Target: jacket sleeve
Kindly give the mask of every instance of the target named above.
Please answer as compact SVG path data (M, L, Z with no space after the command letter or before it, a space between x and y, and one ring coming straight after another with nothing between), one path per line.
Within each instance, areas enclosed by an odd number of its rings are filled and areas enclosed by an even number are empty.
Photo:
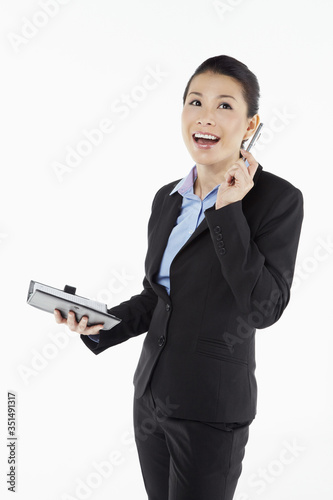
M158 298L151 286L146 276L143 281L143 291L139 294L132 297L128 300L114 307L107 309L109 313L120 318L122 321L110 330L100 330L99 334L92 337L85 335L81 335L81 339L85 344L93 353L98 354L110 347L116 345L125 341L132 337L137 336L148 331L152 316L157 303ZM163 188L161 188L155 195L152 204L151 212L153 213L159 194Z
M262 222L255 235L251 235L250 228L242 209L242 201L235 202L216 210L215 206L207 210L205 214L215 249L220 262L223 275L231 289L239 309L245 316L248 325L257 328L265 328L275 323L281 316L289 301L297 251L303 217L303 197L301 191L291 185L282 192L276 200L272 200L270 208L264 216Z
M97 355L110 347L116 345L125 341L132 337L139 335L148 331L152 315L154 311L157 301L157 296L151 287L147 279L148 278L144 278L143 283L144 288L141 293L132 297L127 301L123 302L117 306L108 309L109 313L123 320L110 330L100 330L99 334L98 341L93 340L86 335L80 335L81 339L92 352Z

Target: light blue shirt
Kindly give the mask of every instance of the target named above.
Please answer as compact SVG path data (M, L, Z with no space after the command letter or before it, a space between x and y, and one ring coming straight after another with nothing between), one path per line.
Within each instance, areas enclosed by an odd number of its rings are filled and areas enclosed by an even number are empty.
M177 184L170 194L171 197L177 190L183 197L181 210L175 225L170 234L161 263L159 272L157 276L157 282L165 288L170 295L170 266L175 256L184 245L204 218L204 211L214 205L216 201L219 185L215 186L206 196L202 201L192 190L197 176L197 170L195 165L188 175Z

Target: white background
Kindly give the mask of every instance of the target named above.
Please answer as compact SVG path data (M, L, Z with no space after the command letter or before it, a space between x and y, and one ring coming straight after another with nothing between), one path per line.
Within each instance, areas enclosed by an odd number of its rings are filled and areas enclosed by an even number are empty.
M66 284L77 286L77 294L105 300L110 307L141 291L146 243L146 227L153 195L161 185L186 175L193 164L182 141L180 129L182 95L188 79L203 59L224 53L245 62L258 77L261 87L260 116L266 128L254 154L264 169L289 180L304 193L305 212L291 301L281 320L269 329L257 331L258 414L252 426L235 500L309 500L332 497L333 414L332 395L332 288L329 278L333 262L331 117L332 113L332 1L299 0L227 0L219 2L198 0L128 0L120 2L102 0L32 1L1 0L1 191L0 234L2 328L0 417L1 497L12 498L6 484L7 462L7 390L17 394L17 499L49 500L146 498L132 433L132 380L144 335L94 356L77 337L55 324L53 317L25 304L30 279L62 288ZM106 118L113 122L113 130L62 175L56 174L55 163L66 164L66 155ZM153 71L160 73L156 80L149 79L151 89L144 90L145 75ZM119 111L119 102L128 94L133 104ZM96 471L103 462L105 478Z

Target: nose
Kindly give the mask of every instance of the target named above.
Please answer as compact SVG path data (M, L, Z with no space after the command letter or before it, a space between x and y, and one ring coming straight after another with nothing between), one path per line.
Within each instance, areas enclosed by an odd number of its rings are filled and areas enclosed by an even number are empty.
M205 126L212 125L210 126L215 126L215 122L213 118L211 116L207 115L208 116L201 116L201 117L197 119L197 124L200 125L198 124Z

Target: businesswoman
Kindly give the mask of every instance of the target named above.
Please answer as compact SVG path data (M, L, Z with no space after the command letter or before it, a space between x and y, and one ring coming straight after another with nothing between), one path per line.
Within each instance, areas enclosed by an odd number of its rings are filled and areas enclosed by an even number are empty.
M272 325L280 318L288 303L303 215L302 192L287 181L263 169L253 156L242 149L259 125L258 105L259 87L256 76L242 63L228 56L217 56L207 60L199 66L187 84L183 98L182 131L184 141L195 164L186 177L162 187L154 198L148 228L148 246L142 292L108 311L123 320L111 330L103 330L101 325L87 327L87 317L77 323L73 314L66 320L55 310L56 322L65 323L80 334L83 341L95 354L147 331L134 379L134 422L135 436L143 478L149 500L232 500L240 473L251 421L255 418L257 394L255 375L255 331Z

